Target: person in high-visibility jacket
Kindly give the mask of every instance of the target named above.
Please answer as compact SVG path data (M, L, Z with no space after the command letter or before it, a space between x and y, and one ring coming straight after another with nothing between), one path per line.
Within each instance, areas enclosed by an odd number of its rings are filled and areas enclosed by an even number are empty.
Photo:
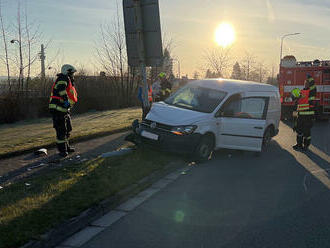
M57 147L61 157L66 157L70 153L75 151L74 148L69 146L69 141L70 133L72 129L70 113L70 109L77 101L77 94L76 90L74 86L74 74L76 70L72 65L66 64L61 67L61 73L57 75L57 78L54 83L52 87L49 105L49 110L52 115L53 123L53 127L55 128L57 141L56 139Z
M314 81L311 76L307 75L307 79L305 82L305 86L303 90L296 89L292 90L292 95L296 100L296 104L297 110L296 108L297 115L294 129L297 133L297 144L293 146L293 149L298 150L307 150L311 143L311 129L313 125L314 118L315 112L314 110L315 106L315 101L316 89Z
M172 87L171 83L167 80L166 76L167 75L163 72L159 74L159 77L161 81L160 84L161 88L160 93L160 101L164 101L165 99L169 97L172 91Z

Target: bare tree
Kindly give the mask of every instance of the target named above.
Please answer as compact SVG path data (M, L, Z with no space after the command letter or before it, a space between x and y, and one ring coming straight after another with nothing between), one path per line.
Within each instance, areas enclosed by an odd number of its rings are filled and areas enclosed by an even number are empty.
M42 37L42 33L40 32L39 25L35 25L37 24L35 22L29 23L28 18L27 4L26 2L25 9L25 41L27 49L27 63L28 64L24 65L23 69L27 68L26 90L28 90L28 87L31 76L31 69L32 65L36 62L39 57L39 53L37 52L38 44L39 43L40 43Z
M240 63L241 67L241 73L242 79L247 80L249 80L257 82L265 82L269 73L269 70L266 65L262 61L258 61L256 56L248 52L246 52Z
M126 102L128 103L131 97L130 93L133 89L132 84L130 81L129 69L127 65L127 56L126 51L125 36L123 24L119 16L119 9L117 3L117 14L115 18L111 24L105 24L101 25L99 30L100 36L100 40L96 44L96 55L98 62L103 70L109 75L112 82L116 91L119 96L124 99L126 95Z
M23 89L24 77L23 59L22 46L22 31L21 12L21 4L20 0L18 0L17 17L17 24L18 40L14 40L10 41L13 43L17 42L19 47L19 89Z
M5 55L4 62L6 66L7 72L7 78L9 90L11 90L10 70L9 57L7 43L7 34L5 28L4 22L2 14L2 1L0 0L0 17L1 31L3 40L4 50Z
M240 64L241 64L241 69L243 76L244 79L247 80L251 80L251 71L255 70L256 58L255 56L248 52L245 52L245 55L242 60Z
M11 40L11 43L18 46L18 53L16 49L16 55L12 57L14 57L14 61L19 69L18 90L23 90L24 82L24 71L27 70L27 77L25 87L26 92L28 91L29 83L31 78L32 68L33 64L38 60L39 56L39 45L42 38L42 34L39 27L36 22L29 22L28 16L27 5L27 1L25 7L25 11L22 11L21 5L21 1L19 0L17 2L17 11L16 24L14 27L15 38Z
M269 75L269 71L270 71L267 67L263 62L258 62L258 63L257 67L258 65L259 80L257 80L261 83L262 82L266 82L267 78Z
M231 59L230 56L230 50L231 49L227 48L218 47L218 48L206 50L204 54L204 58L206 62L207 68L210 69L216 73L218 77L224 77L225 74L227 69L230 64Z

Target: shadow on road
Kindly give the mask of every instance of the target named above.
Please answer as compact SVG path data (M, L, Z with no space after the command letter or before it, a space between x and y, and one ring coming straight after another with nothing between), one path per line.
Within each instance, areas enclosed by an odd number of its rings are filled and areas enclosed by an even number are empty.
M328 121L315 121L312 130L312 145L313 145L323 152L329 156L330 156L330 122ZM283 121L281 122L290 128L292 128L292 124L293 125L291 121Z
M269 149L259 157L255 157L254 153L229 150L220 150L214 154L214 159L204 164L197 164L185 175L122 220L110 229L108 229L88 243L83 248L97 247L102 248L111 246L116 248L133 247L188 247L192 248L209 247L270 247L274 248L285 247L327 247L330 242L330 213L330 193L328 188L306 169L307 165L297 160L295 156L306 155L292 153L275 140L271 142ZM307 184L307 191L304 186L304 179L307 174L313 180Z

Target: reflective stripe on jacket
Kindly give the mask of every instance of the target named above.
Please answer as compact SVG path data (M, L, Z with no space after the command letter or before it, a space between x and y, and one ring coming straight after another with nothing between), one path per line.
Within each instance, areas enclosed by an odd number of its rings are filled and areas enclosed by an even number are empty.
M314 111L311 110L311 106L309 102L310 89L306 90L301 90L300 92L301 96L298 100L297 110L299 115L314 115Z
M54 83L52 87L49 105L49 109L51 109L66 113L67 111L68 113L68 108L64 106L65 101L69 101L71 108L77 101L77 94L76 90L69 77L65 75L59 73L58 77Z
M148 94L148 101L151 102L153 101L152 92L152 87L149 86L148 89L149 87Z

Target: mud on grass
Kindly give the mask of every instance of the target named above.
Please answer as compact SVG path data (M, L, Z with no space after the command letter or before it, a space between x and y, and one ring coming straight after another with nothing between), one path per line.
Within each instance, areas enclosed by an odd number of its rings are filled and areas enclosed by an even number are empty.
M48 173L43 174L30 178L26 181L19 182L0 190L0 248L18 247L31 239L37 239L49 230L64 221L78 215L83 211L90 207L115 194L126 187L136 182L155 171L164 168L168 163L177 158L170 155L161 153L156 151L148 151L144 149L138 149L132 153L124 156L104 159L98 158L87 162L68 165L64 167L57 168Z

